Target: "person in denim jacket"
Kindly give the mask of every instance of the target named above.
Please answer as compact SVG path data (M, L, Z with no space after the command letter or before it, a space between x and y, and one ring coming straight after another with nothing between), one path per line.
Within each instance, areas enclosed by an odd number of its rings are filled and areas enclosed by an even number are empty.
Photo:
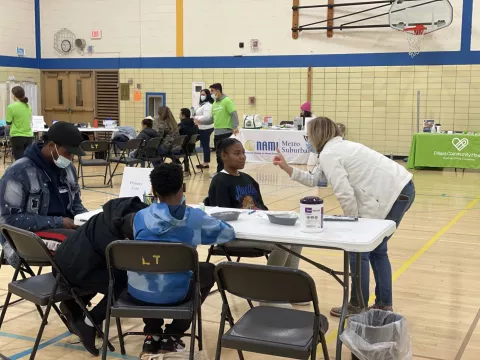
M82 139L82 134L73 125L65 122L58 122L50 127L45 144L41 143L35 143L26 149L25 156L8 167L0 181L0 225L6 224L32 232L49 229L76 229L73 220L75 215L89 211L82 204L76 172L72 162L73 155L85 155L80 146ZM9 263L15 267L18 260L4 238L0 235L0 240Z

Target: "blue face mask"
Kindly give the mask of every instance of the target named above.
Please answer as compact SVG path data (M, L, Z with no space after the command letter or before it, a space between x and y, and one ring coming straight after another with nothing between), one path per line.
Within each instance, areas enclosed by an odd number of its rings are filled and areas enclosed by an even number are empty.
M318 154L317 150L312 146L308 139L304 140L306 141L306 146L308 151L315 154Z

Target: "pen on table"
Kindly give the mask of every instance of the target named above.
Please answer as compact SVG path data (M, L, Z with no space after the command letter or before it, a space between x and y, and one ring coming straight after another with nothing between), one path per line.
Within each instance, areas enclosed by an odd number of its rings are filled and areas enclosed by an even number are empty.
M248 212L248 215L250 215L256 212L256 210L251 210L253 211Z

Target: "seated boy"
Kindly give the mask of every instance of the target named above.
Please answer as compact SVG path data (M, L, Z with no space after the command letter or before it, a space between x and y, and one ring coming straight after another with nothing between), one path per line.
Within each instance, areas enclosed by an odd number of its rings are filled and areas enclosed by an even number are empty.
M201 244L225 243L234 239L235 235L233 228L228 224L210 216L200 209L189 208L185 205L183 193L183 172L181 166L174 164L162 164L152 170L150 177L155 200L149 207L139 211L134 217L134 240L140 240L185 243L194 247ZM179 304L190 299L192 295L190 286L192 277L192 273L165 274L161 275L136 273L128 272L128 290L131 296L143 303L164 305ZM154 354L160 352L176 352L184 350L184 344L181 339L182 335L190 328L191 320L175 320L164 328L167 333L180 335L176 337L147 336L144 342L142 353ZM200 286L202 304L206 298L214 284L214 265L209 263L200 263ZM144 319L145 326L144 331L151 334L163 334L163 319Z

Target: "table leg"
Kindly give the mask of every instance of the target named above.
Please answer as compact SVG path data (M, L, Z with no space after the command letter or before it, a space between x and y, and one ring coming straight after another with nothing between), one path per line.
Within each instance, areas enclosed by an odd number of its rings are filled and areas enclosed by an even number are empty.
M341 360L342 354L342 343L340 339L340 336L343 332L345 326L345 322L348 308L349 284L350 283L349 278L349 253L344 250L344 260L343 283L343 297L342 312L340 317L337 337L336 350L336 360Z
M363 298L362 286L361 277L361 268L362 262L361 253L356 253L356 263L355 276L354 280L356 284L356 288L358 303L359 306L362 311L365 309L366 305Z

